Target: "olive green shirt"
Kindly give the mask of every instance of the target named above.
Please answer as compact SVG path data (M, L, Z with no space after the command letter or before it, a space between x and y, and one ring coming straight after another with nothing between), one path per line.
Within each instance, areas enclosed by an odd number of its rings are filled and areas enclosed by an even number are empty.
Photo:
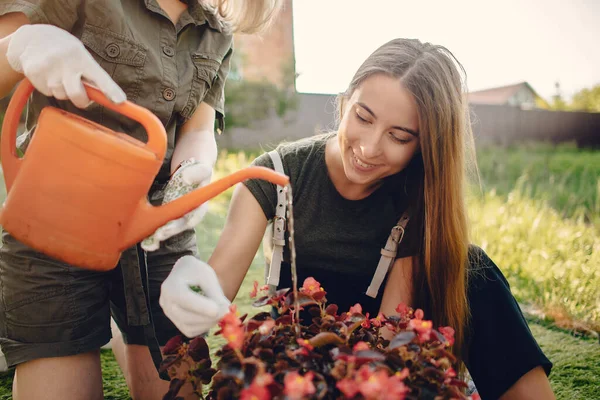
M184 11L175 25L155 0L0 0L0 15L12 12L23 12L33 24L52 24L68 31L81 40L93 57L125 92L129 100L152 111L164 124L168 139L168 150L157 180L166 181L170 172L170 163L179 129L192 115L202 101L215 108L219 128L223 129L224 105L224 84L229 71L232 48L232 34L214 13L195 1L191 1L188 10ZM28 106L27 131L19 140L22 151L26 148L41 109L48 105L56 106L99 123L111 129L126 133L140 140L146 141L146 132L140 124L95 104L84 110L78 109L68 101L58 101L35 92Z

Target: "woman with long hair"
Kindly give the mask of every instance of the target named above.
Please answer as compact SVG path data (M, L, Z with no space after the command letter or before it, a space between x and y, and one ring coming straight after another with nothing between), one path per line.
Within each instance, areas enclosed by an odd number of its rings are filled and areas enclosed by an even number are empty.
M547 378L551 365L533 338L502 273L481 249L470 245L465 199L467 166L474 166L472 133L460 64L445 47L408 39L395 39L381 46L365 60L338 101L340 119L337 131L278 146L276 150L258 157L252 164L283 170L290 178L294 201L295 246L299 282L312 275L327 291L327 300L345 310L356 303L372 315L393 315L399 302L421 309L436 326L452 326L456 331L453 350L459 361L467 367L482 398L528 399L554 398ZM255 255L269 221L273 221L273 251L267 282L279 288L291 286L290 253L282 232L286 225L281 189L267 182L251 180L235 188L224 229L208 265L192 257L181 258L163 285L161 304L166 313L187 336L198 335L212 326L226 309L227 300L234 298ZM211 288L203 295L191 292L185 282L207 282L207 277L216 272L223 293ZM220 312L208 311L200 305L209 303L221 308Z

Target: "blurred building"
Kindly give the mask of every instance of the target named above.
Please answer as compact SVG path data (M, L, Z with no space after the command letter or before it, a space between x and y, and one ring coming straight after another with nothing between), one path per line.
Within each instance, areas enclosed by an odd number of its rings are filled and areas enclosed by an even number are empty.
M285 0L281 11L276 20L266 33L259 35L236 34L234 38L235 66L235 73L239 74L237 78L252 80L260 80L265 79L276 84L282 83L284 72L289 69L293 72L295 68L293 30L292 0Z
M550 108L548 103L540 96L536 92L528 82L521 82L516 84L491 88L468 93L469 104L503 105L514 106L524 109L531 109L535 108L546 109Z

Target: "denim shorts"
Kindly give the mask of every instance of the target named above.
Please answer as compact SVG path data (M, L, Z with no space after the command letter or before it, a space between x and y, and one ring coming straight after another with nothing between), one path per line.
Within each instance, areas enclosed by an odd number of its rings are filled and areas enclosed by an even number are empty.
M169 338L179 334L178 330L164 314L158 303L161 285L168 275L177 259L185 255L197 255L195 232L188 230L164 242L158 251L146 253L138 246L124 251L117 268L106 272L91 271L64 264L34 250L3 231L0 253L0 346L6 357L8 367L39 358L67 356L85 353L99 348L111 339L110 319L112 315L122 333L126 343L148 345L148 332L159 345L164 345ZM137 256L139 263L131 262Z

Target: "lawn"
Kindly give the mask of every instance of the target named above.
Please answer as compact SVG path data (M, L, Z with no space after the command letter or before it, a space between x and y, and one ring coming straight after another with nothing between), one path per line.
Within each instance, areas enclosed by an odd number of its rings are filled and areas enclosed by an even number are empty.
M600 300L597 289L600 285L600 152L578 151L568 147L556 148L539 146L525 149L509 149L493 148L481 150L478 156L482 183L480 187L474 186L469 197L469 212L472 219L473 241L485 249L507 276L514 294L525 308L532 311L528 318L532 332L549 358L555 363L550 381L558 399L587 399L600 398L597 392L600 388L600 346L594 331L600 330ZM197 230L201 258L208 258L218 238L231 193L231 189L212 202L210 210L202 224ZM110 351L103 351L105 399L128 399L128 392ZM235 302L243 313L252 312L248 295L254 280L262 281L264 261L260 250ZM243 153L222 153L218 163L216 176L221 176L248 164L253 155ZM12 371L0 376L0 399L9 399ZM213 353L222 342L218 337L211 336L209 342Z

